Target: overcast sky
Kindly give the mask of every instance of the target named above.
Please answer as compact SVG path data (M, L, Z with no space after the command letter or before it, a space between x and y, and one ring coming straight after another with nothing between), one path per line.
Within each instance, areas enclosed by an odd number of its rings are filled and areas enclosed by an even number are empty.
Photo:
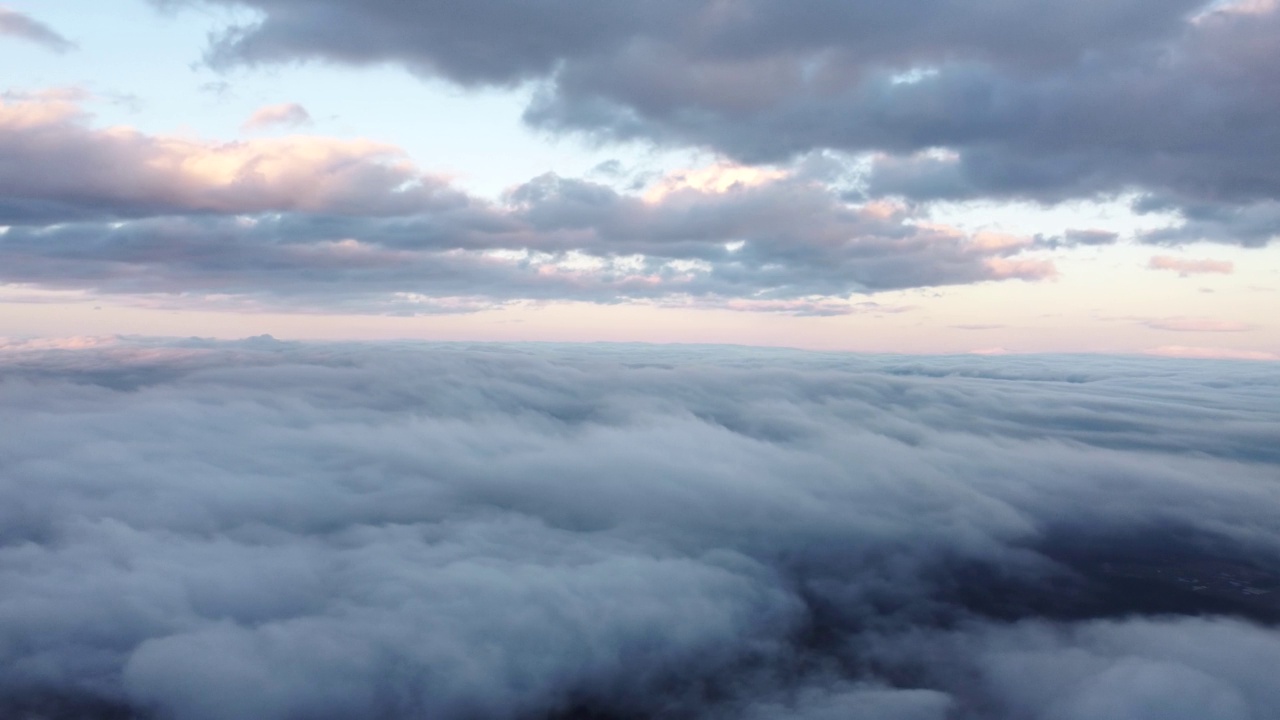
M466 0L414 4L389 0L4 0L0 22L0 335L20 337L118 334L500 340L626 340L730 343L905 352L1080 351L1280 359L1280 16L1275 0L1050 0L1041 3L815 2L802 13L782 0L657 0L649 2Z

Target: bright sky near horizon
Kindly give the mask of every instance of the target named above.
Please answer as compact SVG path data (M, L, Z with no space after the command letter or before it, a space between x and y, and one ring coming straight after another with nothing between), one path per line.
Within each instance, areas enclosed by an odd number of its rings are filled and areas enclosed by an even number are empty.
M482 1L426 3L272 0L4 0L0 16L0 336L41 337L124 334L304 338L703 342L889 352L1098 352L1280 360L1280 7L1272 0L1209 3L1184 0L1054 0L1031 11L1006 3L821 3L800 14L793 4L771 0L623 3Z

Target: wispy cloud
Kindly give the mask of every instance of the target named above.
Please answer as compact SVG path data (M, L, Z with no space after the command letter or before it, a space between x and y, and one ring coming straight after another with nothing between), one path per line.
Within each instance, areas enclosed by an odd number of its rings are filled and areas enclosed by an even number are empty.
M1256 329L1252 324L1235 321L1197 317L1170 317L1168 318L1154 318L1143 320L1142 324L1153 329L1183 332L1241 332Z
M1008 326L998 323L965 323L950 326L956 329L975 331L980 331L1002 329Z
M21 39L39 44L56 52L63 53L76 49L77 45L61 35L47 25L19 12L0 6L0 36L7 36Z
M1232 274L1235 268L1233 262L1208 259L1187 259L1168 256L1153 256L1148 263L1149 269L1173 271L1184 277L1200 274Z
M258 131L278 127L295 128L312 124L312 118L308 111L298 103L282 103L263 107L256 109L243 124L242 129L248 131Z
M0 222L11 226L0 240L0 279L53 287L136 293L198 293L280 302L290 309L415 312L431 306L461 307L450 299L617 301L621 300L690 301L708 306L807 315L863 312L849 296L883 290L1003 280L1039 280L1056 276L1054 263L1036 255L1034 238L965 230L926 220L922 209L901 203L850 200L833 188L794 174L724 165L681 171L653 182L658 191L621 192L607 184L546 174L514 187L497 201L472 196L414 165L399 147L362 140L294 136L227 143L147 134L126 127L96 129L74 95L11 96L0 107Z

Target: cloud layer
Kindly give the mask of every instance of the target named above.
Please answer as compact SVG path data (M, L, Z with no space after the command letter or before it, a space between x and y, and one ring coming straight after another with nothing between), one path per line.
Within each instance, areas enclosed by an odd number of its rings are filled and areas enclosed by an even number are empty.
M1231 274L1235 271L1234 262L1209 259L1192 260L1168 256L1153 256L1150 260L1148 265L1149 269L1174 271L1185 277L1197 274Z
M261 338L240 342L106 340L3 344L0 362L0 482L0 707L10 716L191 719L573 717L1034 719L1264 718L1280 705L1271 671L1280 661L1280 535L1276 529L1280 378L1271 364L1097 358L873 358L709 348L290 344Z
M613 139L643 139L715 149L745 162L775 161L825 149L875 157L869 191L925 199L1021 198L1053 202L1137 191L1153 203L1182 210L1195 230L1200 216L1249 217L1216 226L1206 239L1261 245L1280 234L1272 205L1280 189L1280 138L1271 119L1280 114L1280 87L1273 69L1280 61L1280 9L1270 0L1211 2L1204 0L1060 0L1028 6L994 0L959 5L931 0L893 4L823 2L801 14L782 0L651 2L641 8L564 0L533 5L507 0L418 4L321 0L300 11L293 0L234 0L259 11L258 20L229 28L215 38L207 57L216 67L316 59L357 64L399 63L415 72L467 86L533 83L540 89L525 116L534 126ZM1261 216L1269 218L1263 229L1248 221ZM168 6L201 2L164 0Z
M1010 279L1038 280L1056 274L1037 238L966 232L934 223L908 203L854 201L800 173L715 165L663 177L644 194L625 193L600 183L546 174L512 189L498 201L472 197L411 164L396 147L363 140L297 136L223 143L145 134L126 128L94 128L82 107L83 93L53 91L8 97L0 109L0 249L0 281L116 292L238 296L256 302L364 312L425 310L518 300L564 299L603 302L655 299L780 308L796 300L851 309L851 293Z

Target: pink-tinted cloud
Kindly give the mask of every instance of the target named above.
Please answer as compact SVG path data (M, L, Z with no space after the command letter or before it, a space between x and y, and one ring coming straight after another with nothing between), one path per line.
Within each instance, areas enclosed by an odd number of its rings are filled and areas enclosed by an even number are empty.
M708 307L809 315L892 311L850 304L850 296L865 292L1010 279L1037 280L1054 276L1054 264L1030 254L1039 248L1031 237L971 232L929 221L916 206L892 201L855 202L822 183L785 173L724 165L686 171L661 183L662 193L624 193L598 183L546 174L513 189L497 203L467 196L415 167L397 147L370 141L297 136L222 143L186 137L148 135L129 128L93 128L79 92L13 96L0 103L0 224L12 226L0 248L0 279L43 287L135 293L199 292L224 296L281 298L291 306L385 309L396 298L484 297L494 302L528 299L689 301Z
M1168 256L1153 256L1148 263L1148 269L1174 271L1184 277L1196 274L1232 274L1234 270L1234 262L1209 259L1190 260Z
M7 352L39 351L50 350L76 350L92 348L100 348L117 344L120 340L115 336L80 336L58 337L20 338L0 336L0 353Z
M1018 279L1034 281L1054 278L1058 276L1058 272L1054 263L1047 260L994 257L984 260L985 264L991 273L993 279Z
M283 103L261 107L256 110L242 126L242 130L255 131L278 127L294 128L312 124L312 118L308 111L302 106L296 103Z
M766 300L747 298L738 298L727 301L720 307L738 312L771 313L819 317L853 315L871 315L900 314L914 310L914 306L886 305L872 301L853 302L847 299L823 297ZM701 306L708 305L704 301Z
M457 200L444 179L425 175L396 146L365 140L347 140L319 137L296 137L223 143L175 136L150 136L127 127L92 128L80 104L81 94L66 91L11 97L0 101L0 196L4 196L6 216L57 214L61 220L84 216L133 216L184 212L253 213L281 211L382 215L424 210Z

